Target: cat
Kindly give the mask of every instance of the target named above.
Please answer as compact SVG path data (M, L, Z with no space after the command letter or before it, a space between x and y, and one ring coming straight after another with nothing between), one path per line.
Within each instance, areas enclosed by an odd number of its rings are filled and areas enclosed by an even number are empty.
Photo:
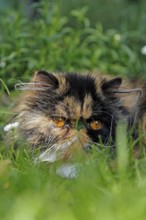
M120 77L111 77L100 74L92 74L88 73L84 74L74 73L51 73L44 71L39 71L34 74L33 80L29 83L21 83L16 85L16 89L24 90L17 107L17 115L14 121L18 124L16 135L16 139L21 137L32 149L40 149L40 153L39 160L53 162L58 160L69 161L79 150L85 154L91 149L91 145L94 144L98 147L101 143L106 146L109 145L114 148L115 147L116 131L117 124L121 122L127 124L127 131L134 127L132 135L136 140L140 126L145 131L146 93L145 86L139 83L137 88L135 84L124 82ZM8 132L10 137L10 132Z

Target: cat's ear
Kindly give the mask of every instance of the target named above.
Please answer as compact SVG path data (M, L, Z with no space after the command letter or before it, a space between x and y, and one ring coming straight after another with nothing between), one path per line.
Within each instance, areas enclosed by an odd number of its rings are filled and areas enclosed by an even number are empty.
M142 94L142 89L140 88L127 88L123 85L122 84L122 79L119 77L112 79L103 83L101 87L102 91L105 93L110 94L108 95L113 94L113 95L116 94L134 94L134 93L141 96Z
M118 90L122 83L122 79L119 77L113 79L103 82L103 83L101 87L101 88L104 93L115 92L113 91L118 91Z
M57 88L59 83L57 79L54 74L46 72L47 71L39 71L35 73L34 82L38 84L39 86L39 84L45 86L50 86L56 88Z
M109 98L117 97L117 98L121 100L124 106L131 111L136 105L138 101L140 96L141 96L143 91L142 90L141 88L134 88L129 85L127 88L127 86L124 82L122 85L122 79L119 77L106 81L104 81L101 87L103 94Z

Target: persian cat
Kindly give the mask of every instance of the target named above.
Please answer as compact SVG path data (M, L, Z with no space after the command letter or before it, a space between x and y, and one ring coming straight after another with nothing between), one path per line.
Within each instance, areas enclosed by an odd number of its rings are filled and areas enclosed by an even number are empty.
M81 151L85 152L89 150L91 145L94 144L98 147L101 142L105 145L115 146L116 127L119 122L123 122L127 124L127 132L133 127L132 137L137 139L138 128L145 129L146 95L146 90L144 86L139 85L137 86L133 83L124 83L120 77L112 78L111 77L97 74L56 73L50 73L43 71L37 71L30 83L21 83L15 86L20 90L25 90L23 92L17 108L17 115L13 121L18 124L17 130L16 139L21 137L31 148L40 149L40 153L39 160L44 160L52 162L56 160L69 160L77 151Z

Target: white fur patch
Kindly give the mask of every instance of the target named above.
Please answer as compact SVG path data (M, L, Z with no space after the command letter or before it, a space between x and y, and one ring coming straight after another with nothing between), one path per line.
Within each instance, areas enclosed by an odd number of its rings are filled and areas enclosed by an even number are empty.
M69 179L72 178L70 179L75 178L79 175L78 174L77 164L64 164L58 168L57 168L56 172L58 176L59 175L61 177Z

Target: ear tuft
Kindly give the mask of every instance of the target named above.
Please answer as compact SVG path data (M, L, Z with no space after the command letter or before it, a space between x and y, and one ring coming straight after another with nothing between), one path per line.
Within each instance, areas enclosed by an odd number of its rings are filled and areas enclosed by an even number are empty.
M119 89L119 88L122 83L122 79L119 77L112 79L108 81L106 81L102 84L101 88L103 92L109 92L113 90Z

